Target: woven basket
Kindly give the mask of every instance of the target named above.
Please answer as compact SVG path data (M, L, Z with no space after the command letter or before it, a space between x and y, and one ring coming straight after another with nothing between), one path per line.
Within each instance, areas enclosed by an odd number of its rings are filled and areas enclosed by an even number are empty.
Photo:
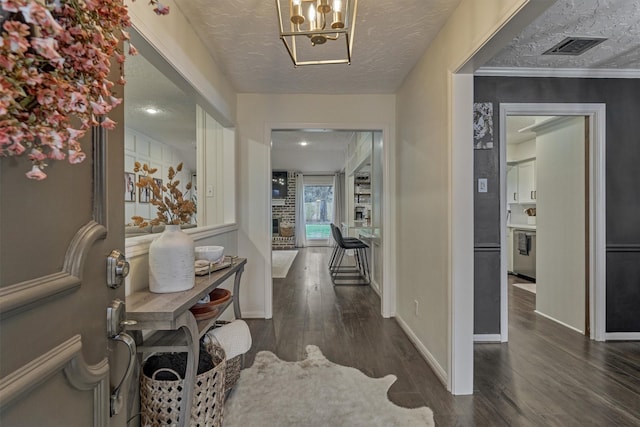
M292 237L294 233L294 226L292 225L283 225L281 222L280 226L279 231L280 236L285 237Z
M224 350L218 345L207 345L207 350L211 355L216 367L196 376L193 393L193 399L189 427L221 427L223 418L224 393L226 364ZM140 394L142 418L142 426L179 425L180 406L183 396L184 380L158 380L154 377L161 371L171 371L177 378L181 378L176 371L166 368L156 370L151 379L142 372L141 377Z
M229 392L235 385L240 377L240 373L242 365L242 355L238 355L226 361L225 380L225 386L224 388L225 392L225 396L228 396Z

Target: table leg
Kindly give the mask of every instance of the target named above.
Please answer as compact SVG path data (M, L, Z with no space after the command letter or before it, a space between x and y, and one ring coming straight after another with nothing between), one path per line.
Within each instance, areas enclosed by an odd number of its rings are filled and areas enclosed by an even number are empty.
M199 357L199 336L197 323L193 315L187 311L182 316L180 329L185 333L188 348L187 355L187 364L184 382L183 397L180 413L180 427L186 427L190 425L191 410L193 402L193 394L197 373Z
M240 286L241 277L244 269L244 264L238 270L235 275L233 293L233 298L234 314L236 319L241 319L240 302L239 290Z

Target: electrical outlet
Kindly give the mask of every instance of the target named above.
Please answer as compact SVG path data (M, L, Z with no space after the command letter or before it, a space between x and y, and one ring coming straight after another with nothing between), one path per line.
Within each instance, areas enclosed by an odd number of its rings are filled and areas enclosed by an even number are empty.
M487 180L486 178L479 178L478 181L478 192L481 193L485 193L488 191L488 187Z
M414 311L416 316L418 316L419 312L419 304L417 300L414 300Z
M206 193L207 197L214 197L214 187L210 185L206 187Z

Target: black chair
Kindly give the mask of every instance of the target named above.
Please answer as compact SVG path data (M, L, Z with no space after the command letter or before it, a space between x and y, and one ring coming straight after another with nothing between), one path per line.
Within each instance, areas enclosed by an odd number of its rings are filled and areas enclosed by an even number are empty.
M370 274L368 260L366 250L370 247L361 240L356 238L343 238L342 233L339 228L332 224L331 230L336 244L329 268L332 281L334 285L342 285L346 284L359 285L365 285L370 283ZM343 267L342 264L346 250L353 250L355 255L356 267Z
M337 242L336 233L333 228L336 228L335 224L331 223L330 222L331 232L334 241L333 245L333 249L328 265L330 270L333 270L335 266L335 262L337 259L337 254L341 249ZM360 241L359 239L352 237L346 237L342 236L345 242L351 242Z

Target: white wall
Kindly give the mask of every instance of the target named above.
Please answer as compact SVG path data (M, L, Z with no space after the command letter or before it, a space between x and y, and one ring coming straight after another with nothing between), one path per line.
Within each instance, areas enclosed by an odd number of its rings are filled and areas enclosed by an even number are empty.
M585 190L585 117L559 118L556 124L537 132L537 247L536 280L537 284L536 311L582 332L585 330L585 307L586 281L585 216L586 209Z
M239 191L238 212L240 228L238 245L240 253L249 259L245 273L248 281L247 291L241 300L243 307L243 315L255 317L271 317L269 307L272 297L265 294L265 286L271 282L270 261L271 252L270 195L270 127L281 129L292 128L296 126L349 129L389 129L392 141L385 141L392 144L395 130L395 95L294 95L238 94L237 126L239 150Z
M457 149L452 145L454 133L452 114L468 115L470 128L472 99L467 106L454 112L452 78L451 73L457 71L528 1L522 0L463 0L436 39L397 92L397 135L396 140L397 178L397 299L397 314L401 323L433 366L443 381L453 381L449 376L451 368L450 351L456 342L452 341L453 331L447 326L452 324L451 299L459 293L454 292L452 278L454 274L451 242L453 216L466 213L452 211L452 189L455 183L452 177L452 153ZM472 327L472 305L457 299L454 304L460 303L471 310L464 315L464 323L454 324L453 328L468 332ZM472 329L468 338L463 336L467 360L471 355ZM468 268L473 271L472 239L469 248L464 248L469 255ZM472 280L464 285L470 300L473 294ZM470 213L461 220L467 225L474 220ZM457 373L461 377L469 377L473 369ZM463 149L463 157L469 160L470 153ZM419 309L416 316L414 302L418 302ZM467 385L464 393L472 392ZM469 129L460 129L462 135ZM469 138L469 151L473 144ZM472 367L472 359L466 365Z
M337 172L343 169L345 162L344 153L339 151L319 150L304 150L272 149L272 170L295 170L303 173L324 172Z
M534 158L536 157L536 140L534 136L532 139L516 144L511 144L507 146L507 162L516 162Z

